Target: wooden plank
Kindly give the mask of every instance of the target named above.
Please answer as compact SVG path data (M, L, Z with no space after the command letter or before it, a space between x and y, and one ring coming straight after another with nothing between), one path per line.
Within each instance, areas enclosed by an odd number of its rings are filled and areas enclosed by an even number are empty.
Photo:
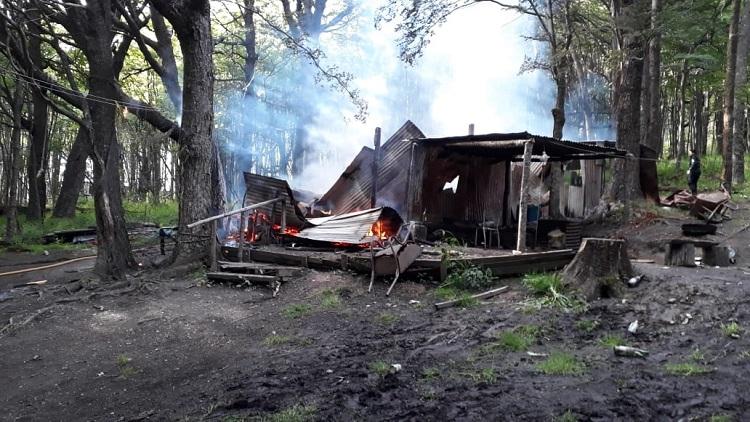
M247 281L249 282L274 283L279 281L279 277L275 276L266 275L246 274L230 273L222 272L210 272L205 275L210 280L217 280L226 281L243 282Z
M516 250L522 252L526 250L526 235L527 213L527 206L529 198L529 188L530 166L530 162L532 150L534 143L532 139L524 143L523 165L519 205L518 228L517 241Z
M255 209L281 201L284 198L276 198L271 200L266 201L228 212L215 216L204 219L191 223L186 226L188 228L193 228L199 225L207 223L236 214Z
M471 296L472 299L486 299L497 295L504 292L508 289L508 286L505 286L485 292L477 294ZM464 299L458 299L437 303L434 305L436 310L438 310L454 306L460 303Z
M210 268L212 272L217 270L217 224L216 220L212 220L210 226L210 249L209 253L210 259Z

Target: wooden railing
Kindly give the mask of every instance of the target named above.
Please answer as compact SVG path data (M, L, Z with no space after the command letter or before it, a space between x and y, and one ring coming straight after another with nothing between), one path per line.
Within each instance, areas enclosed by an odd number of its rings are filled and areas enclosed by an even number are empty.
M211 224L210 232L211 236L209 253L211 264L211 271L217 271L217 221L224 218L241 213L240 222L240 229L238 255L240 263L243 259L244 238L245 222L246 222L245 213L261 207L281 202L281 222L280 229L283 234L286 230L286 199L281 197L248 206L194 222L185 226L190 229L197 227L204 224Z

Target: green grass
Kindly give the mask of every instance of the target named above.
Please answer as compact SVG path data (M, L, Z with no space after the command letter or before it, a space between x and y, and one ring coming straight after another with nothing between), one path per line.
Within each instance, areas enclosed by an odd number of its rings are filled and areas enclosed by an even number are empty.
M567 411L558 417L557 417L553 420L556 422L577 422L578 418L573 414L571 410L567 410Z
M704 362L705 360L705 355L700 349L696 349L690 354L690 359L696 362Z
M612 348L617 346L621 346L625 345L625 341L621 336L614 334L609 334L604 336L599 339L599 344L603 346L608 348Z
M728 337L735 338L739 337L743 330L741 326L736 322L729 322L731 323L721 325L721 329L724 335Z
M337 291L327 289L322 292L321 305L323 308L330 309L335 309L340 307L342 303L341 299Z
M263 340L263 344L268 347L273 347L282 345L290 343L293 339L288 336L279 335L275 334L271 334Z
M311 313L313 308L307 304L299 303L301 304L296 304L288 306L289 307L284 308L283 313L287 318L294 319L298 319L302 317Z
M314 405L300 405L298 404L275 413L256 418L249 419L252 421L265 422L306 422L314 420L317 409Z
M659 185L666 188L683 188L687 189L687 177L686 172L689 165L689 153L686 153L686 157L682 161L679 170L676 166L674 160L661 159L657 163L657 170ZM701 157L701 176L698 182L698 189L702 192L718 190L721 182L721 177L723 161L720 155L714 154L710 154ZM737 196L746 198L750 197L750 183L747 182L743 184L733 186L733 196ZM750 176L750 155L745 157L745 171L746 175Z
M429 367L431 368L427 368L423 369L421 375L423 379L428 380L432 380L440 378L441 374L440 370L438 368L434 367Z
M709 418L709 422L731 422L735 419L732 416L723 414L724 415L713 415Z
M502 332L497 335L497 340L482 347L481 352L485 354L492 354L497 351L501 350L506 351L517 352L526 351L536 340L541 334L541 330L538 326L530 325L520 326L511 331L506 331Z
M376 361L370 363L368 367L371 372L381 377L383 377L389 374L391 370L391 365L384 361Z
M665 372L670 375L681 376L688 376L701 375L709 373L712 371L711 368L701 365L694 363L670 363L665 365Z
M577 321L575 325L578 330L583 332L590 333L594 331L595 329L599 327L600 323L598 320L586 319L582 319Z
M377 318L378 323L382 324L383 325L392 325L396 323L400 318L396 315L391 313L382 313L384 314L380 314Z
M116 361L120 374L121 378L128 378L134 375L138 372L131 364L132 359L123 354L117 355Z
M522 280L522 284L535 296L540 299L538 305L542 306L581 310L585 309L585 302L579 301L565 293L565 289L563 285L561 277L556 273L531 273L525 275Z
M495 372L494 368L485 368L480 370L471 372L464 372L460 374L464 376L470 378L473 382L477 383L494 384L497 380L497 376Z
M547 375L572 375L576 376L581 375L585 372L585 367L583 363L579 362L575 356L571 354L563 352L553 352L546 360L539 363L536 366L539 371Z
M443 285L435 290L435 295L438 301L443 301L458 300L457 306L461 308L467 308L476 306L480 303L478 300L472 297L472 293L452 286Z
M12 241L17 245L34 252L46 250L65 249L72 249L90 246L86 245L58 244L42 245L42 236L57 231L95 227L96 222L93 199L79 202L75 216L70 218L53 218L50 213L44 220L29 221L24 214L19 215L19 222L22 232ZM126 222L149 222L156 223L162 226L177 224L178 212L177 201L166 201L156 205L145 202L128 201L124 203ZM0 234L5 235L6 217L0 217Z

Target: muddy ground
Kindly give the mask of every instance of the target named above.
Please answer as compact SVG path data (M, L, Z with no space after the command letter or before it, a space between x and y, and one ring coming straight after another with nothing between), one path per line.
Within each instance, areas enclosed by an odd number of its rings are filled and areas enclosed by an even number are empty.
M566 413L580 420L707 420L718 415L737 421L750 419L750 397L746 392L750 375L750 332L741 332L738 338L729 337L720 327L733 321L750 330L750 232L741 232L729 241L737 251L738 265L728 268L665 268L659 264L661 239L675 235L684 216L678 213L664 219L647 218L633 227L602 226L589 228L591 234L629 237L632 256L657 259L655 264L634 264L646 280L620 298L595 301L581 312L531 306L527 290L515 279L497 280L497 285L510 285L509 292L473 307L434 310L435 290L430 283L411 281L400 283L388 299L384 280L368 295L366 278L343 272L309 272L285 285L276 299L265 288L241 289L224 286L206 286L201 271L144 272L132 280L135 291L125 284L104 289L89 280L86 266L35 275L50 281L41 287L14 288L12 278L0 277L0 419L25 421L70 420L132 421L161 420L239 420L256 417L290 421L290 409L316 420L554 420ZM578 375L547 375L537 366L555 351L570 353L583 365ZM536 339L524 349L511 351L498 346L498 334L525 326L538 326ZM608 335L651 352L646 358L617 357L601 342ZM750 221L747 203L720 230L726 237ZM34 257L2 257L0 273L19 267L17 259L34 266ZM673 374L668 365L683 363L706 373L687 376ZM640 323L636 335L629 334L626 327L636 319ZM402 370L389 369L391 364L399 364Z

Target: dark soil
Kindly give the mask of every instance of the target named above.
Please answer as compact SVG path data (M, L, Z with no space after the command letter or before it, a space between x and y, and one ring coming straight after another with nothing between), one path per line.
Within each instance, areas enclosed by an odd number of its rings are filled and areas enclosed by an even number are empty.
M665 268L658 264L634 264L635 271L646 276L641 285L626 290L623 298L594 301L582 313L530 306L527 291L515 280L499 280L497 285L511 285L510 291L476 307L433 310L434 286L412 282L399 283L390 298L385 297L386 281L377 283L373 293L367 293L368 279L343 272L309 272L283 286L277 299L265 288L242 289L225 286L204 286L202 273L144 273L129 282L140 289L120 294L91 296L95 282L70 295L58 287L82 282L53 279L45 286L9 289L10 282L0 279L0 331L11 317L16 324L35 315L27 324L0 333L0 406L3 420L123 420L240 420L245 417L274 415L303 404L314 420L553 420L568 411L580 420L708 420L711 416L726 415L737 421L750 419L750 397L746 393L750 371L750 331L731 339L720 327L733 321L750 330L750 272L748 255L750 234L746 231L730 240L738 253L738 265L730 268ZM631 240L632 255L658 258L659 236L667 238L678 221L665 223L651 221L635 228L599 228L599 235L618 231ZM526 353L545 354L559 351L572 354L584 367L580 375L546 375L536 366L546 358ZM539 326L541 333L526 350L508 351L496 346L496 335L526 325ZM599 341L606 336L617 336L626 344L650 351L646 359L618 357ZM688 376L671 374L667 364L688 363L707 373ZM726 235L745 224L748 214L746 207L719 230ZM399 372L377 373L374 363L401 364ZM637 335L628 334L627 326L638 319Z

